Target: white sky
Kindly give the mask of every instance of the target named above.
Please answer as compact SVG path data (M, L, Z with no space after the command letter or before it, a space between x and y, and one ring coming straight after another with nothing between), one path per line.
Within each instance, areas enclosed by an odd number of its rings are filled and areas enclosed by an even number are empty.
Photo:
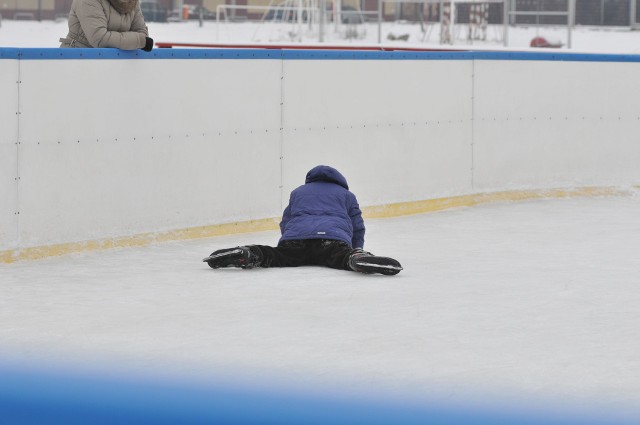
M544 404L559 407L592 408L640 419L640 288L640 196L501 203L391 219L368 220L366 248L378 254L396 257L406 269L394 278L307 266L298 269L212 270L200 259L216 249L248 243L276 244L278 233L266 232L152 245L148 247L103 251L0 266L0 349L5 360L115 371L133 370L143 375L205 380L215 377L254 384L280 382L287 387L356 394L367 393L417 401L440 399L452 403Z

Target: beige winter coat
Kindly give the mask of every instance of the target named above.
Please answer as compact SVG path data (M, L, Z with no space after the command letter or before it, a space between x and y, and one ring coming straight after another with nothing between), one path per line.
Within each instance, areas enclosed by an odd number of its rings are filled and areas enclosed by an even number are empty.
M144 47L148 31L140 7L139 0L73 0L68 22L69 32L66 38L61 38L61 47L86 47L116 48L127 50L134 50Z

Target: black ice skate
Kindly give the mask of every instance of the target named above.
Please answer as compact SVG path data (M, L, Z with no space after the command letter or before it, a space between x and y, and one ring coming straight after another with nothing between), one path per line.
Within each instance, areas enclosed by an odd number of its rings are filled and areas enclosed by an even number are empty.
M393 275L397 274L403 269L399 262L393 258L376 256L370 253L360 249L358 249L351 253L348 263L349 267L354 271L370 274L375 273L379 273L385 275Z
M251 269L257 267L261 264L262 260L261 256L257 250L246 246L218 250L214 252L209 256L203 259L203 262L207 262L210 267L214 269L228 267L234 267L246 269Z

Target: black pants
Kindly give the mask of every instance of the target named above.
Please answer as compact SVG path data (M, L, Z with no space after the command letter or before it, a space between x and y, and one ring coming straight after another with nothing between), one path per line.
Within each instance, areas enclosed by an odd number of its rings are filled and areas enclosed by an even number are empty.
M261 245L252 245L261 251L263 259L260 267L294 267L306 265L313 265L324 266L336 269L349 270L348 264L349 256L354 250L347 244L341 241L320 239L305 239L303 240L294 240L284 241L276 247Z

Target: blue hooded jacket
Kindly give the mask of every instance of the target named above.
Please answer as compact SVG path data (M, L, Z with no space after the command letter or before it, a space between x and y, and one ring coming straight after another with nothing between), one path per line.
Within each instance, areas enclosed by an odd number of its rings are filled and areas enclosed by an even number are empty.
M363 248L365 228L360 209L355 195L349 191L346 179L340 172L329 166L320 165L315 167L307 173L305 184L295 189L290 196L289 204L284 211L280 227L282 236L280 242L288 240L315 239L326 239L343 241L353 248Z

